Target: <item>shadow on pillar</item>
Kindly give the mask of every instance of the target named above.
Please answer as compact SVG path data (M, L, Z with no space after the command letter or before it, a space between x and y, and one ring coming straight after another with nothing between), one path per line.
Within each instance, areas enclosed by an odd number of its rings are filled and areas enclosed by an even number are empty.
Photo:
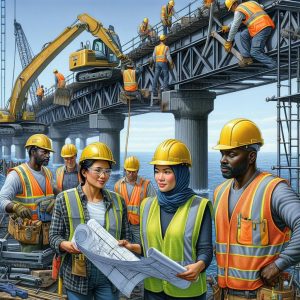
M2 139L1 139L3 147L3 158L8 159L10 160L11 158L11 152L12 138L4 138Z
M191 176L190 187L201 192L208 189L208 115L214 108L215 93L192 90L176 90L174 91L163 92L162 97L162 111L172 113L175 118L175 138L180 140L187 145L191 153L192 159Z

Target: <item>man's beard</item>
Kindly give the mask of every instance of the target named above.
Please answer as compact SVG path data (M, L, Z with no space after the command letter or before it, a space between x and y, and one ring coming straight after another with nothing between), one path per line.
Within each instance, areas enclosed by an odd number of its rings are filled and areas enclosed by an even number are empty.
M248 160L244 160L244 161L240 163L237 167L233 168L228 164L221 164L221 168L224 169L228 170L226 171L228 172L224 173L221 171L222 172L222 176L227 179L236 178L246 173L246 172L248 168Z

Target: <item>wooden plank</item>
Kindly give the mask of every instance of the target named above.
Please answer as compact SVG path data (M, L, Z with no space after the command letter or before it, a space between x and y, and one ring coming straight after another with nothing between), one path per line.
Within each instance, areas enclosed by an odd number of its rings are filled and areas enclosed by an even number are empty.
M224 46L226 41L223 37L222 37L215 31L211 33L212 37L213 37L217 40ZM240 61L244 60L243 59L242 55L234 48L232 46L231 53Z

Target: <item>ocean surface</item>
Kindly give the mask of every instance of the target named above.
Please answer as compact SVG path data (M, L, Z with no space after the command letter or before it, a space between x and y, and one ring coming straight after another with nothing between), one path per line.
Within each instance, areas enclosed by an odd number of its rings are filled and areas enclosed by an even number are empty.
M198 193L207 193L210 200L212 199L214 189L224 180L221 174L219 164L220 154L217 152L210 152L208 155L208 191L195 191ZM153 171L153 166L149 164L151 160L153 153L131 153L128 155L134 155L138 157L140 161L140 168L139 175L151 180L156 189L157 188L154 180ZM271 168L276 164L276 153L259 153L257 163L258 168L263 171L267 171L275 174ZM123 176L123 170L114 170L107 184L107 189L113 189L114 184L119 178ZM208 275L216 274L216 265L215 258L207 271ZM53 166L50 160L49 168L53 171L59 166L57 165ZM0 188L3 185L5 178L2 176L0 176ZM121 162L123 162L123 155L125 154L121 154ZM214 231L213 234L213 242L214 240ZM80 151L78 156L80 156Z

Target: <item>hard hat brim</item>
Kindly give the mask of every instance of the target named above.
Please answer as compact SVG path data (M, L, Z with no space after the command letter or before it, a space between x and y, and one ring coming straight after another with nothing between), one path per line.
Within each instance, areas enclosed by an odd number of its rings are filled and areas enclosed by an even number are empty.
M116 161L101 157L95 157L91 158L88 157L80 159L79 164L83 162L85 160L95 160L93 161L101 160L110 162L114 164L116 164Z
M212 148L212 149L217 150L228 150L241 147L242 146L235 146L221 145L217 145L213 147Z
M75 155L61 155L62 158L67 158L74 157L78 154L73 154Z
M130 168L123 168L127 171L131 171L132 172L137 171L140 169Z
M179 162L175 162L160 160L155 160L153 161L152 161L148 164L155 165L173 165L186 164L190 166L190 164L189 163Z
M44 147L36 146L37 145L32 145L28 144L30 145L26 145L23 147L27 149L29 147L36 147L42 149L47 150L54 153L56 152L52 149Z

